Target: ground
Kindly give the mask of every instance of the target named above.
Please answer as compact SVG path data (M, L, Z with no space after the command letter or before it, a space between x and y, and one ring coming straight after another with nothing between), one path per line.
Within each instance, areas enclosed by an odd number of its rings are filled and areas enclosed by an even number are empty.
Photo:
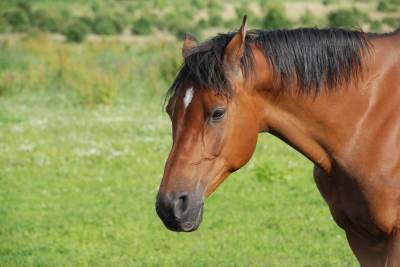
M167 230L156 215L154 207L156 194L171 141L169 120L161 110L160 102L155 100L145 104L139 99L126 101L110 107L104 106L94 108L60 107L44 95L27 93L16 96L0 99L0 200L0 266L9 266L240 266L356 266L343 232L335 225L311 177L311 164L280 141L266 135L261 135L255 156L247 166L230 177L206 203L203 224L196 233L174 233Z

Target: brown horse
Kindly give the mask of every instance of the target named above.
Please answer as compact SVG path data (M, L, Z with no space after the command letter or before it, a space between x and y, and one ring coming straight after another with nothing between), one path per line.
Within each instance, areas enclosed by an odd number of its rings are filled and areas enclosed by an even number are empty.
M169 91L169 101L166 109L172 121L173 144L167 162L157 198L156 209L165 226L174 231L193 231L200 225L203 211L203 202L224 180L231 173L242 167L251 157L256 145L258 132L268 132L280 138L300 152L315 164L314 175L318 188L326 201L337 224L345 230L350 246L362 266L400 266L400 31L382 35L336 29L305 29L266 31L257 30L247 31L245 20L237 32L221 34L200 45L193 36L187 35L183 47L184 63Z

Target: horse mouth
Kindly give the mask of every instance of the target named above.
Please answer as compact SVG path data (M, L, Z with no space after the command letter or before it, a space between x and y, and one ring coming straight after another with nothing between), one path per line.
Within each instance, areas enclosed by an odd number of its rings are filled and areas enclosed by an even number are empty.
M156 206L156 210L158 214L166 228L172 231L177 232L192 232L198 229L202 221L203 213L203 202L197 207L193 207L190 212L189 212L182 218L177 218L164 210L159 208L159 206Z
M202 221L203 213L203 204L202 204L199 209L194 221L190 221L182 222L181 225L181 231L186 232L192 232L198 229Z

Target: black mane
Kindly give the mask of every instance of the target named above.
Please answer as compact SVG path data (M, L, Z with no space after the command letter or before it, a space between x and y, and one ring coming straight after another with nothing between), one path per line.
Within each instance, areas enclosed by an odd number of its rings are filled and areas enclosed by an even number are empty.
M310 94L317 94L324 88L330 90L341 84L349 82L354 77L358 77L362 66L362 53L369 48L368 35L360 31L350 31L342 29L329 29L302 28L291 30L278 30L270 31L256 30L248 31L246 37L245 52L241 63L245 78L248 77L253 67L253 55L250 45L255 44L263 53L266 59L272 66L281 90L289 90L295 80L301 93ZM174 82L168 91L167 96L171 97L178 91L184 81L190 81L203 88L207 88L219 94L232 95L232 86L224 72L223 65L223 51L236 32L230 32L225 34L220 34L203 43L196 47L191 55L186 58Z

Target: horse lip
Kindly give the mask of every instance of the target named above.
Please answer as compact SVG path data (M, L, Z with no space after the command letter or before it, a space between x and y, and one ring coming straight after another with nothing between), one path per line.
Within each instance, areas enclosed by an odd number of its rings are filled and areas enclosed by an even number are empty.
M186 222L182 223L181 228L183 232L192 232L198 229L202 221L203 213L203 203L202 203L197 214L195 221L190 222Z
M181 222L175 219L166 221L163 220L164 225L170 230L176 232L192 232L198 229L202 221L203 211L203 203L200 207L195 219L193 220L188 221L184 222Z
M196 230L199 226L202 220L204 202L201 200L194 203L193 207L183 213L179 216L174 215L171 211L171 207L163 207L157 200L155 207L158 215L166 228L172 231L179 232L190 232Z

